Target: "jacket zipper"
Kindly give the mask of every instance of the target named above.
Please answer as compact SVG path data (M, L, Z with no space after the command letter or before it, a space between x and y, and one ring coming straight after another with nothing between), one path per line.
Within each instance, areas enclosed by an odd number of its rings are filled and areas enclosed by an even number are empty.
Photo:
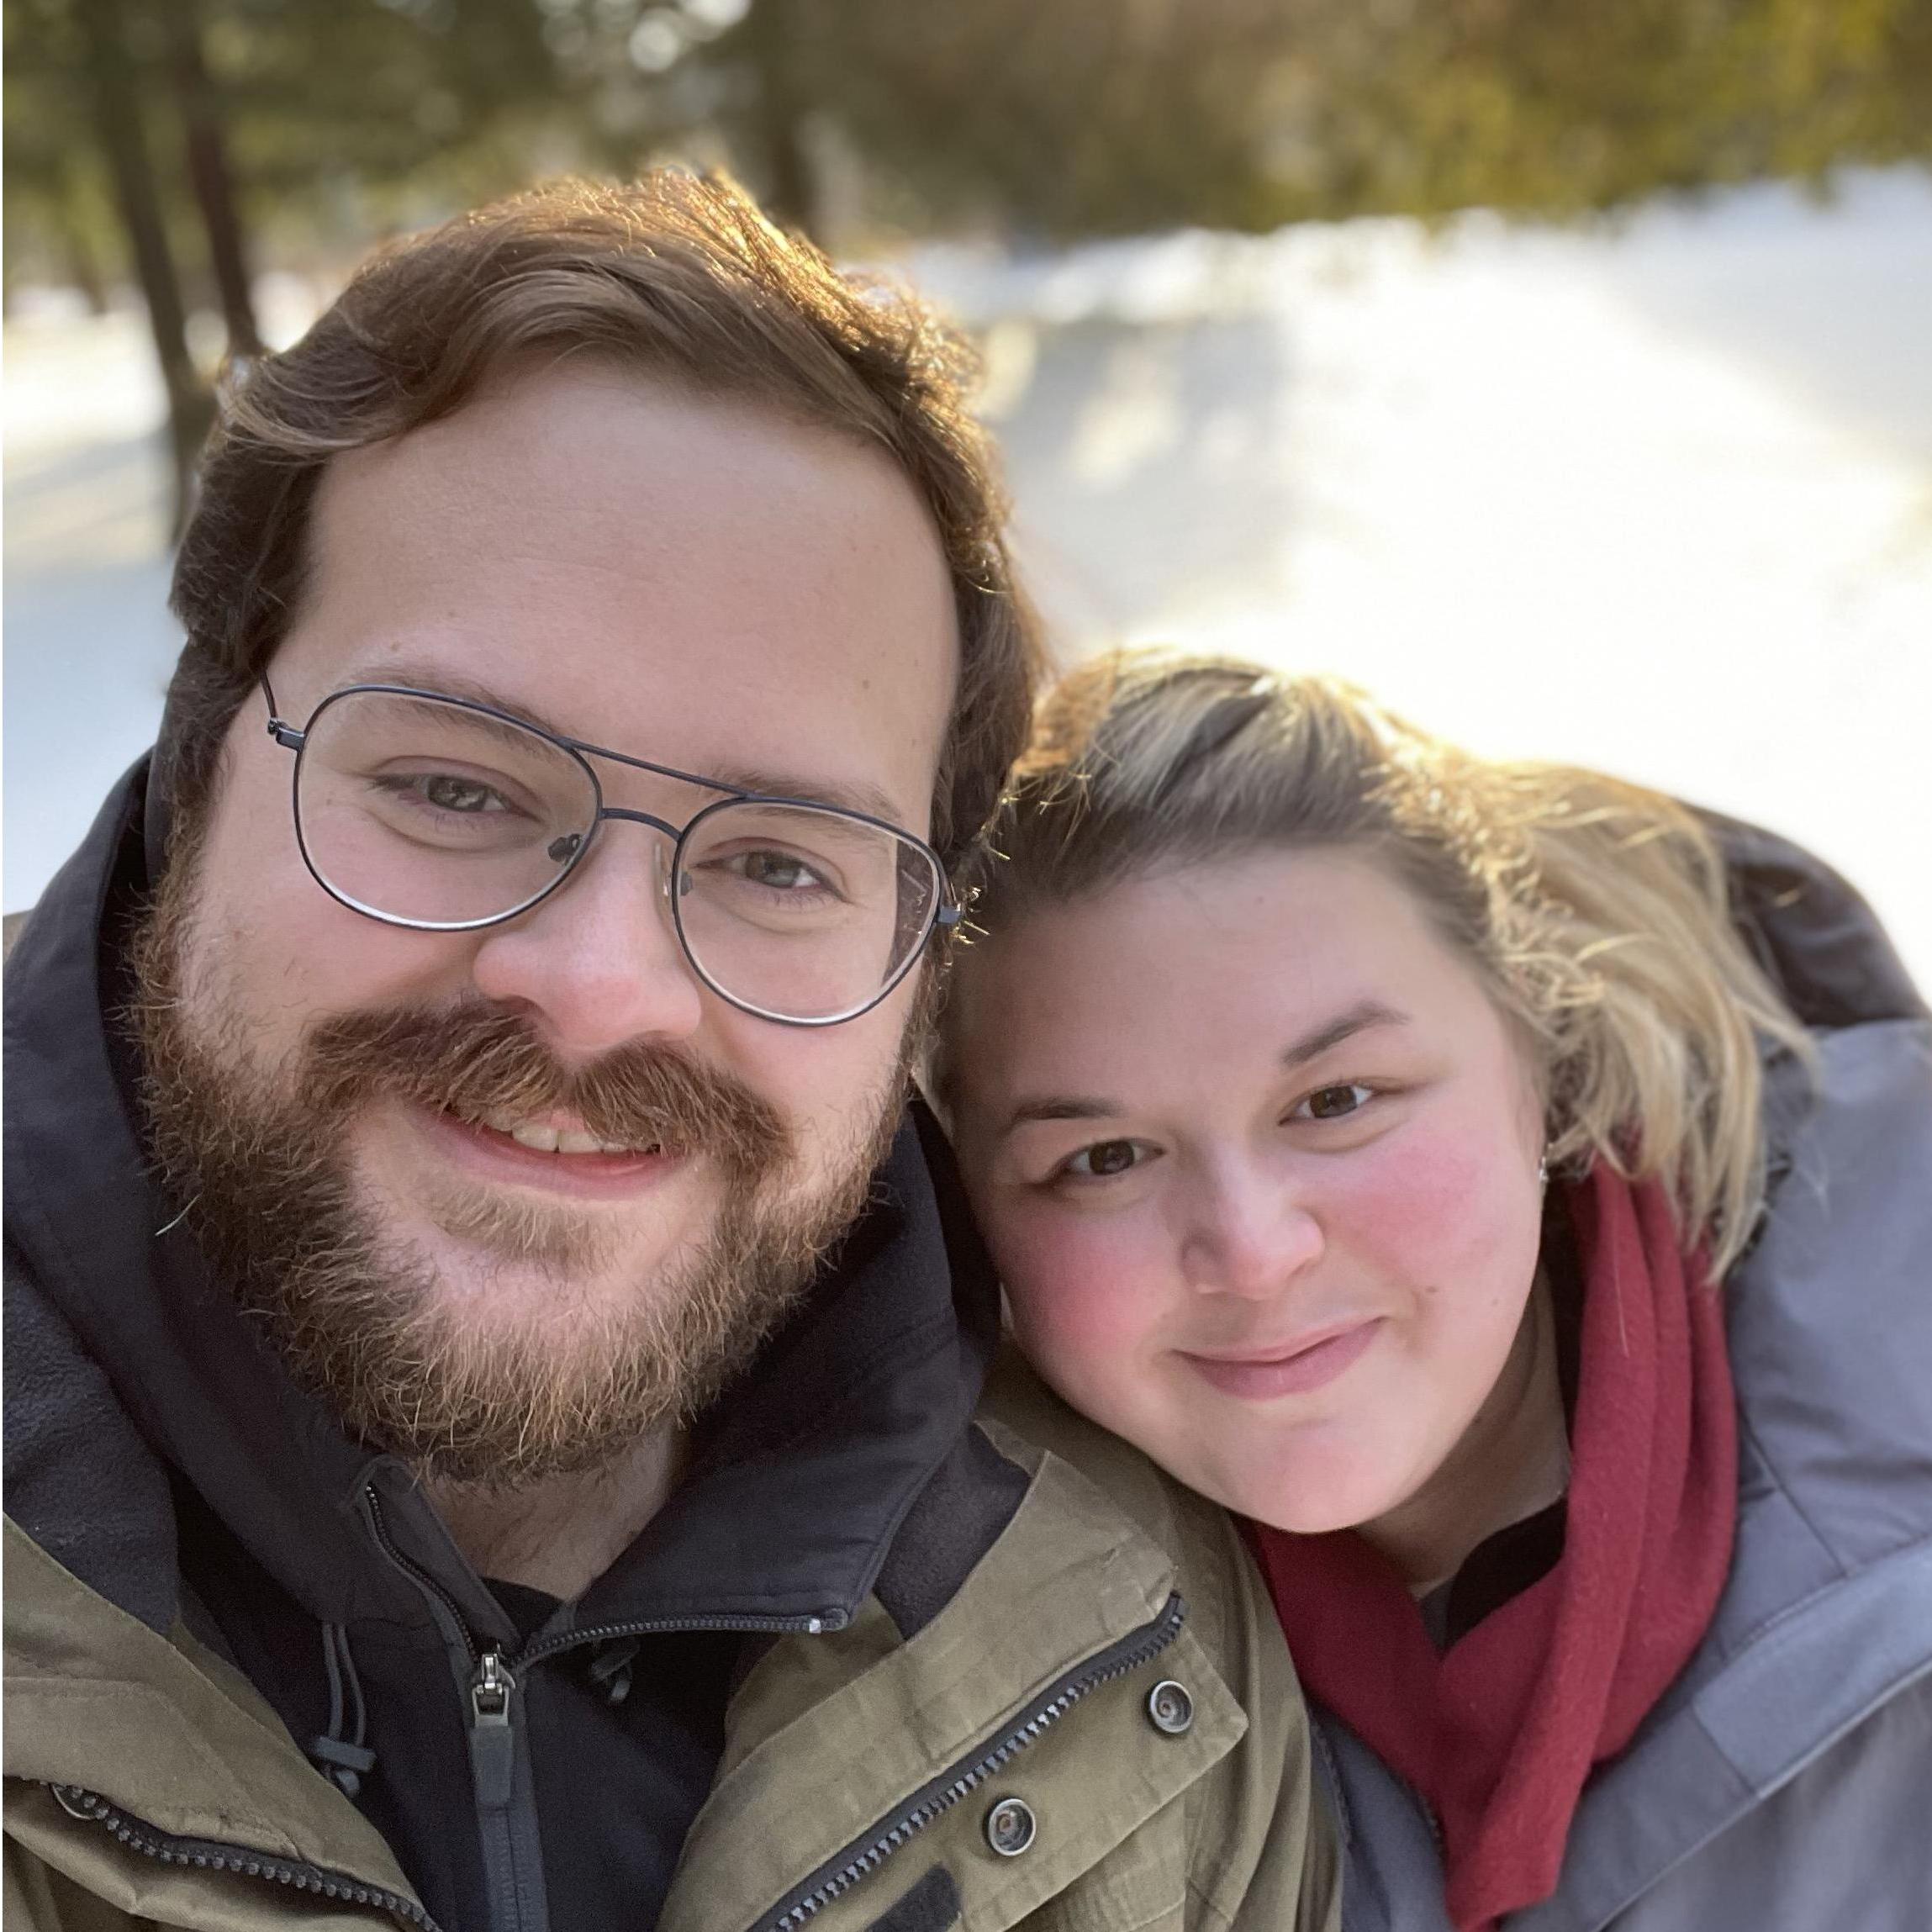
M467 1738L479 1843L488 1899L489 1923L496 1932L547 1932L547 1909L534 1797L516 1801L519 1741L515 1720L517 1681L498 1647L479 1644L453 1595L399 1549L389 1533L379 1494L372 1482L363 1486L364 1506L373 1536L387 1559L414 1583L430 1602L452 1653L460 1646L469 1716Z
M856 1882L872 1873L909 1840L969 1794L1038 1739L1075 1704L1100 1686L1137 1669L1164 1650L1178 1637L1185 1618L1185 1602L1175 1592L1157 1618L1064 1675L996 1739L947 1770L873 1827L871 1836L853 1841L754 1924L752 1932L794 1932Z
M479 1808L499 1812L510 1804L515 1781L515 1744L510 1702L517 1687L515 1677L502 1662L500 1653L494 1649L482 1654L470 1683L471 1718L469 1747L476 1799Z
M548 1914L541 1909L531 1924L525 1905L528 1887L519 1882L520 1866L541 1864L534 1800L515 1804L518 1738L515 1719L520 1675L536 1664L571 1649L618 1637L699 1629L816 1634L845 1625L842 1610L788 1618L703 1616L631 1621L562 1633L550 1639L527 1643L507 1659L501 1648L479 1644L454 1596L403 1553L389 1533L379 1493L370 1483L364 1487L364 1502L372 1533L387 1559L415 1584L438 1613L447 1643L460 1644L467 1662L468 1746L484 1867L491 1896L491 1923L503 1932L543 1932ZM543 1895L539 1870L537 1895Z
M372 1531L384 1555L441 1608L446 1636L452 1631L465 1650L472 1671L480 1660L481 1650L455 1597L432 1576L404 1555L390 1537L380 1496L372 1482L364 1485L363 1499Z
M573 1648L620 1637L710 1630L758 1634L817 1634L844 1629L848 1620L842 1609L829 1609L819 1614L784 1617L748 1614L740 1616L699 1614L679 1618L636 1620L568 1630L546 1639L532 1640L516 1654L519 1668L546 1660Z
M400 1894L367 1884L340 1872L218 1841L185 1838L163 1832L126 1813L99 1794L77 1786L50 1783L47 1787L70 1816L103 1825L122 1845L162 1863L261 1878L330 1899L386 1910L421 1932L440 1932L423 1906Z

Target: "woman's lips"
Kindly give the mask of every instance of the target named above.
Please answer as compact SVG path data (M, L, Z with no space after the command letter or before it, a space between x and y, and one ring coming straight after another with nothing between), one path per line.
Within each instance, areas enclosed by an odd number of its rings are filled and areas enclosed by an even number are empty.
M1380 1330L1381 1320L1378 1317L1284 1347L1237 1355L1205 1355L1182 1352L1183 1359L1213 1386L1224 1394L1259 1401L1317 1390L1338 1378L1365 1353Z

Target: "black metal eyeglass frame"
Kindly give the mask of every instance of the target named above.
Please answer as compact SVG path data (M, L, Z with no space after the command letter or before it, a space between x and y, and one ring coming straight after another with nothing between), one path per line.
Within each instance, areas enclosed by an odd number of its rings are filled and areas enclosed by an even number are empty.
M268 708L267 735L297 756L291 784L291 808L297 840L305 867L319 887L338 904L378 922L420 932L464 932L486 929L519 917L552 895L568 881L595 842L597 831L606 819L636 822L657 831L672 842L668 879L678 878L687 842L699 826L727 806L746 802L796 808L878 828L921 853L933 869L934 904L924 932L887 981L862 1005L831 1016L801 1017L779 1013L743 1000L720 984L698 958L684 930L679 893L668 891L673 929L686 961L705 985L736 1009L778 1024L814 1027L840 1024L861 1016L883 1002L911 971L935 931L956 927L963 910L947 896L948 884L943 863L931 844L889 821L848 807L748 789L562 736L498 706L423 688L379 683L351 684L329 694L315 706L305 726L296 727L281 717L267 674L258 678ZM530 898L501 913L469 921L427 921L388 913L350 897L325 878L309 852L299 805L303 758L317 721L335 703L361 694L393 695L445 705L515 727L567 753L586 775L595 806L590 822L553 879ZM682 827L653 814L606 805L592 757L725 794L696 812Z

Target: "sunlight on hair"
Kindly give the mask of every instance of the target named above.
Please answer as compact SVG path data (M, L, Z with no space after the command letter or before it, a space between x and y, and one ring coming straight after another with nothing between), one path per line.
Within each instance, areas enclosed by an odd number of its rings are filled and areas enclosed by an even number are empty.
M1713 1275L1721 1276L1749 1243L1764 1200L1761 1051L1783 1051L1809 1064L1810 1042L1731 926L1723 858L1713 831L1691 811L1661 794L1573 767L1481 760L1413 728L1340 680L1280 675L1248 662L1153 651L1104 657L1071 672L1043 703L986 851L971 871L973 944L993 947L1035 906L1092 895L1130 879L1267 847L1359 850L1412 892L1444 937L1475 966L1497 1007L1522 1031L1544 1095L1550 1161L1579 1169L1600 1159L1631 1177L1661 1176L1671 1185L1688 1243L1708 1243ZM931 1077L942 1101L949 1079L942 1039Z

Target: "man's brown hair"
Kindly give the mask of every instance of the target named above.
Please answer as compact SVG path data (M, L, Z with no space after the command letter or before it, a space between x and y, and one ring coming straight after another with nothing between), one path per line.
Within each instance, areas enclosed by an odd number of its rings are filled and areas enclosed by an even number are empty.
M705 393L763 404L789 418L884 448L929 508L953 579L961 652L959 678L933 797L932 842L950 864L990 817L1008 767L1023 744L1041 656L1035 627L1014 583L1000 530L1004 510L986 439L964 404L971 356L921 303L890 286L842 274L810 244L776 230L729 179L662 168L625 187L566 181L499 203L393 245L372 258L298 344L254 366L235 385L202 465L198 502L179 550L172 601L188 634L170 690L152 786L166 809L193 814L204 801L223 736L289 627L302 594L309 518L318 483L332 456L401 434L455 411L512 361L590 355Z

